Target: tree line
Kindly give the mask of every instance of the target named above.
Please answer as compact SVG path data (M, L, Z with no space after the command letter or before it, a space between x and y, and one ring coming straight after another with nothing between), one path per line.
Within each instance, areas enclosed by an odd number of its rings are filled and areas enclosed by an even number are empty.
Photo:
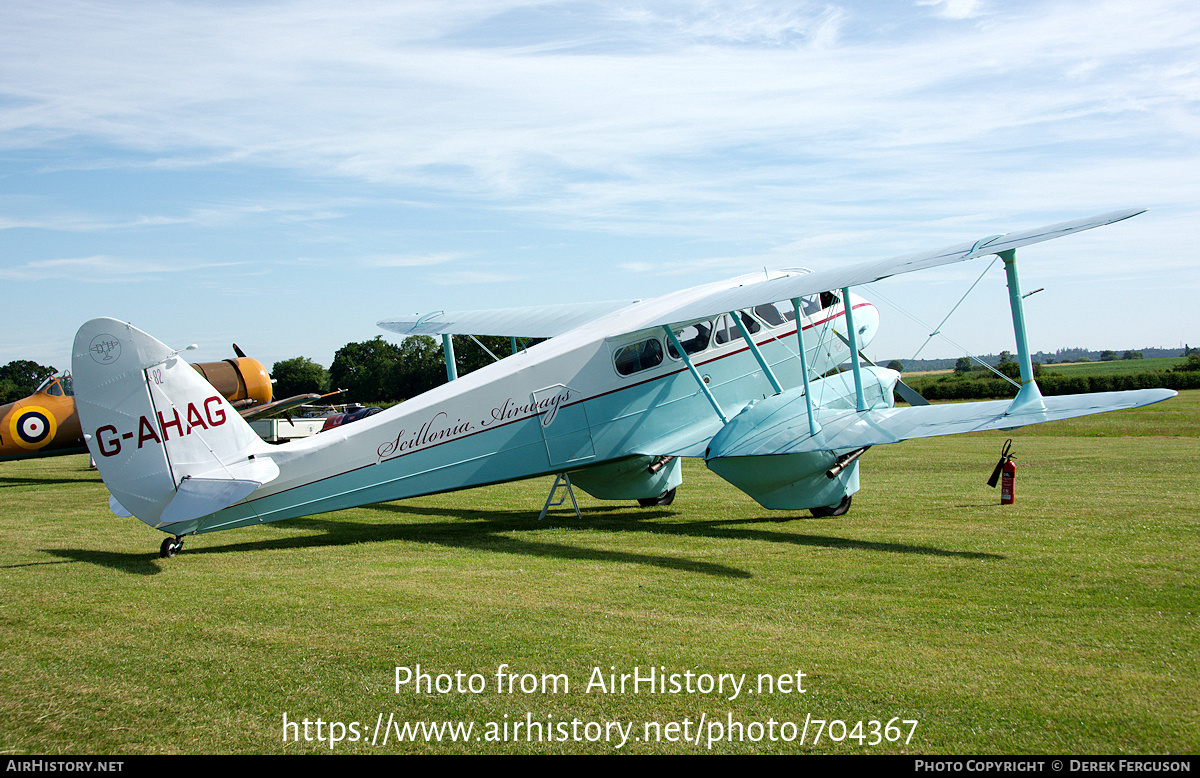
M303 355L273 363L271 371L275 398L345 389L345 393L330 401L364 404L395 403L411 398L447 381L442 343L428 336L410 336L397 345L378 336L371 340L347 344L337 351L329 370ZM1177 389L1200 388L1200 349L1185 349L1188 361L1173 371L1162 371L1136 379L1107 377L1072 378L1043 375L1040 364L1034 363L1034 371L1046 394L1142 388L1149 384ZM955 366L954 382L944 377L917 380L930 392L930 399L1005 396L1013 392L1011 385L977 368L964 356ZM14 360L0 368L0 404L6 404L31 395L45 379L59 372L52 366L43 366L28 360ZM479 344L467 336L453 336L457 374L462 376L495 361L479 343L500 358L512 354L511 340L503 337L478 337ZM1020 369L1008 351L1001 352L998 370L1016 380ZM1104 352L1112 359L1140 359L1140 352ZM893 360L887 367L901 371L900 362ZM968 387L961 379L974 379Z
M1186 361L1168 370L1136 371L1095 375L1073 375L1043 371L1041 363L1032 363L1034 375L1043 394L1047 396L1157 388L1166 388L1175 390L1200 389L1200 350L1190 350ZM973 366L968 358L962 358L951 375L914 377L905 382L928 400L967 400L1014 397L1018 389L1014 385L984 368ZM1020 376L1019 366L1006 351L1002 353L1005 358L996 366L996 370L1016 381ZM1140 357L1121 357L1125 359L1137 359Z
M337 389L347 390L329 402L367 404L394 403L413 397L446 382L447 377L441 341L427 336L408 337L397 345L378 336L371 340L347 344L338 350L328 370L308 357L300 356L276 362L269 371L274 381L273 394L278 399L309 393L324 393ZM17 360L0 367L0 404L7 404L31 395L45 379L58 373L56 368L25 360ZM495 361L478 343L466 336L453 336L457 375L464 375ZM479 337L478 341L499 358L512 354L511 340L505 337ZM522 347L538 341L520 342Z
M58 372L53 366L42 366L35 362L27 360L15 360L0 367L0 404L7 404L23 398L35 392L42 382Z
M306 357L298 357L274 363L270 375L275 379L274 394L278 398L313 392L322 393L339 389L347 390L336 401L362 404L393 403L406 400L448 381L441 341L427 336L410 336L397 345L378 336L371 340L347 344L337 351L328 370ZM468 337L455 335L453 339L456 370L460 377L495 361L480 344L502 359L512 353L511 340L504 337L478 337L478 342Z

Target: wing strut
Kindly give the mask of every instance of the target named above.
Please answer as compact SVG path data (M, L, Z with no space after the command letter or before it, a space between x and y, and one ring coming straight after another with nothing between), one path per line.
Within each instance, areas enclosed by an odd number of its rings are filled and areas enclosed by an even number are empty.
M895 393L911 405L929 405L930 403L922 396L902 381L898 379L894 389ZM864 352L859 351L859 358L870 366L875 367L879 365L867 357ZM849 342L848 338L833 330L834 335L848 346Z
M729 420L712 394L707 385L694 366L685 350L682 346L670 325L663 325L664 329L670 342L681 357L702 391L714 409L723 424L727 424Z
M730 312L729 315L735 322L744 340L747 344L764 372L772 388L777 395L783 392L782 388L773 372L752 337L738 312Z
M864 396L858 348L857 333L853 319L852 306L850 300L849 287L843 287L842 292L842 299L848 334L852 368L854 380L856 397L856 407L859 412L866 411L867 407Z
M457 376L456 364L452 338L452 334L442 334L442 342L447 376L449 381L456 380Z
M810 389L809 372L807 367L805 346L803 332L803 322L801 309L800 298L796 297L791 299L793 306L797 329L796 334L798 340L802 379L810 433L815 438L822 429L816 420L812 406Z
M1023 308L1023 299L1020 289L1015 257L1015 248L997 252L1004 264L1006 272L1014 330L1017 345L1021 379L1021 388L1005 415L1009 415L1015 413L1045 411L1046 407L1039 388L1034 378L1028 345Z

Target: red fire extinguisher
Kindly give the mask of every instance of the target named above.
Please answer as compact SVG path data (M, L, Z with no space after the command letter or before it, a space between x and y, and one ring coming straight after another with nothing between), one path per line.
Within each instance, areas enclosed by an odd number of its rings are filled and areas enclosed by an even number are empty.
M1001 457L988 481L988 485L994 488L999 480L1001 487L1001 505L1013 504L1015 500L1015 486L1016 466L1014 461L1015 455L1011 452L1012 440L1008 439L1003 447Z

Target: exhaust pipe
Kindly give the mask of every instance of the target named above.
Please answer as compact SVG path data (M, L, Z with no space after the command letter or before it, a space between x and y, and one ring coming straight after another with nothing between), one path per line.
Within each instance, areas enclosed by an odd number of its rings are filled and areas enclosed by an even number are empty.
M663 456L648 466L646 471L650 474L654 474L656 473L676 458L675 456Z
M826 476L831 479L835 478L847 467L863 455L870 447L863 447L838 457L833 467L826 471Z

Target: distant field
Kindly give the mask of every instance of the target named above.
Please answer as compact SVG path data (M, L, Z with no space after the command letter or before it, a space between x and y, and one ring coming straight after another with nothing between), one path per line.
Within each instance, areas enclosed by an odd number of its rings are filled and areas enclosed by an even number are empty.
M1090 362L1055 364L1042 366L1044 371L1079 376L1100 375L1143 372L1159 370L1169 370L1185 363L1187 358L1177 357L1166 357L1135 360L1119 360L1100 362Z
M936 375L947 375L953 373L954 369L946 369L944 370L916 371L902 373L903 377L907 378L914 377L918 377Z
M1169 357L1135 360L1120 360L1101 362L1086 362L1043 365L1042 369L1047 372L1079 376L1135 373L1159 370L1169 370L1186 362L1186 358L1178 357ZM940 370L904 372L904 378L937 375L945 375L953 373L952 369Z
M537 521L551 478L397 502L190 538L179 558L158 559L159 532L108 512L106 490L84 456L0 463L0 746L3 753L782 753L1195 754L1200 748L1200 519L1196 506L1200 451L1200 390L1146 408L1001 433L930 439L874 448L862 460L862 487L847 517L819 519L764 510L691 459L674 505L650 510L580 497L583 521L562 508ZM595 683L636 669L698 678L748 674L741 693L600 689ZM474 727L469 737L371 742L375 727L392 722L457 722ZM1005 507L985 482L1007 436L1017 455L1017 503ZM396 667L419 666L430 678L479 675L481 691L396 688ZM796 680L804 687L756 688L760 676ZM514 689L497 692L497 671L516 674ZM530 723L543 725L544 739L529 743ZM614 725L628 728L631 738L621 746Z

